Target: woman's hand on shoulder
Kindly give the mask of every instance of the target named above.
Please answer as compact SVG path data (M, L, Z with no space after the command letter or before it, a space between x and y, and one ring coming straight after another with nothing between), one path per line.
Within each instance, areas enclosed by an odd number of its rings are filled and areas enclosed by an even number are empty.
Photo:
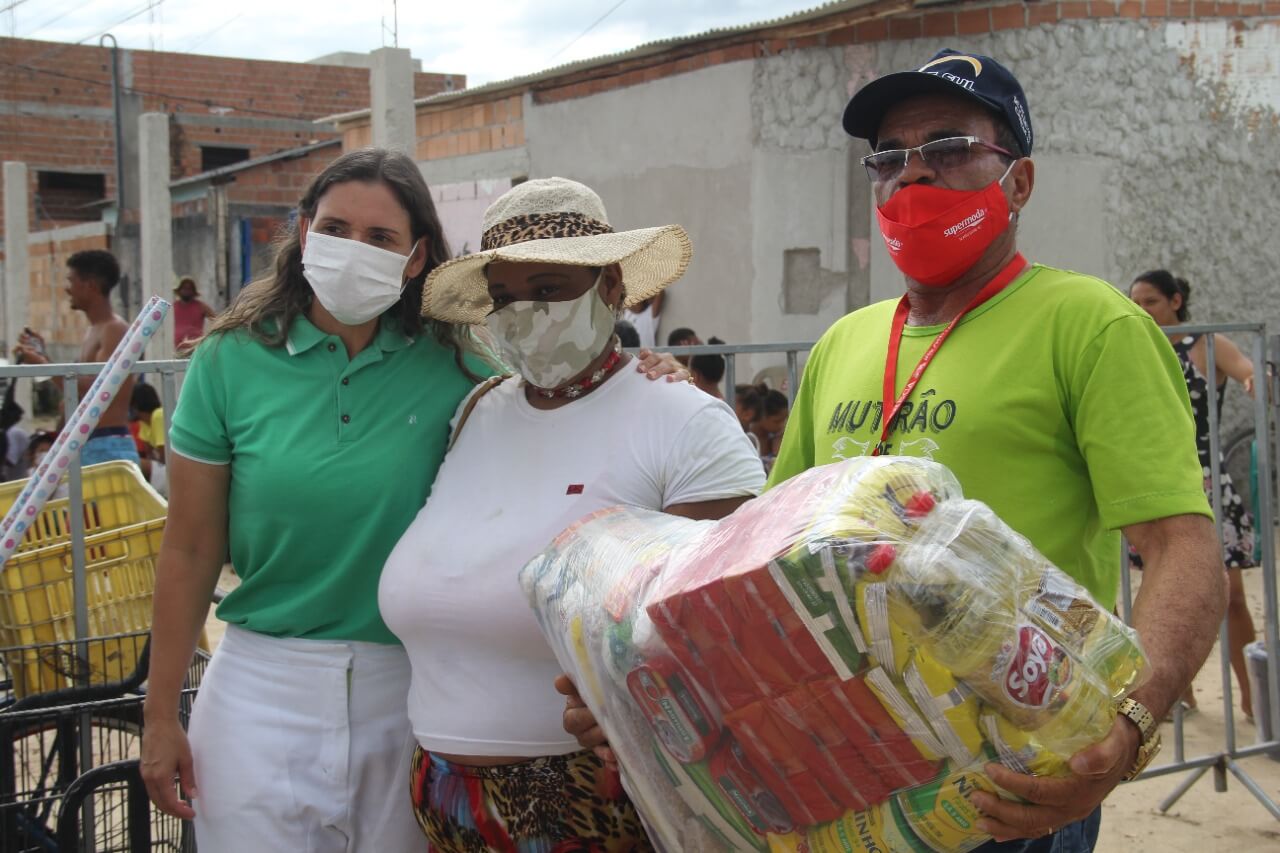
M668 382L691 381L691 375L687 368L668 353L657 353L646 348L639 351L637 362L637 371L645 373L650 380L656 380L665 376Z

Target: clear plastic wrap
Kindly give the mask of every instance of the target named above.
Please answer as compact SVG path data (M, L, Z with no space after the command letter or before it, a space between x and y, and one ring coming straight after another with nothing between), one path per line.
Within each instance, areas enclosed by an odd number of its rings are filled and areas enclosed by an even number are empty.
M966 499L950 471L924 459L866 457L815 468L768 492L719 522L699 522L642 510L615 508L582 519L523 569L521 579L546 636L618 753L624 783L660 850L966 852L986 841L970 798L974 790L996 790L981 768L989 761L1041 775L1063 774L1070 755L1106 736L1115 718L1114 704L1141 683L1146 665L1137 637L981 503Z

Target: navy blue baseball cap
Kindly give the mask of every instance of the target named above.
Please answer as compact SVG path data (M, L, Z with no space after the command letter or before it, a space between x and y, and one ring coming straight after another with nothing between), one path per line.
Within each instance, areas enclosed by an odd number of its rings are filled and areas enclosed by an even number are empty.
M1025 94L1014 75L1000 63L990 57L944 49L918 69L888 74L865 85L850 99L843 116L843 128L853 137L867 139L874 148L879 127L885 113L894 105L910 96L930 94L952 94L968 98L993 111L1006 120L1019 144L1023 156L1031 155L1033 135Z

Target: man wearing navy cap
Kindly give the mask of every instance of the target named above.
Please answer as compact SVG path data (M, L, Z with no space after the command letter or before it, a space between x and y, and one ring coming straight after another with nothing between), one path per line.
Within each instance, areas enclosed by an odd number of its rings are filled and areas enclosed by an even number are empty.
M1117 784L1146 766L1160 744L1155 726L1184 690L1208 654L1225 608L1225 579L1196 454L1194 426L1181 372L1168 340L1150 318L1105 281L1028 262L1017 250L1017 221L1034 190L1033 131L1025 94L1011 73L992 58L944 50L917 69L880 77L855 94L844 113L844 129L872 146L862 161L872 185L882 237L905 279L905 296L858 310L838 321L812 350L769 484L773 485L816 465L867 453L927 456L952 468L969 496L985 502L1108 608L1115 604L1120 572L1120 531L1143 556L1147 566L1132 617L1152 665L1150 679L1117 709L1117 719L1107 739L1073 757L1067 778L1035 778L992 765L991 779L1026 805L975 792L972 796L995 840L979 849L1065 853L1092 850L1098 834L1101 802Z

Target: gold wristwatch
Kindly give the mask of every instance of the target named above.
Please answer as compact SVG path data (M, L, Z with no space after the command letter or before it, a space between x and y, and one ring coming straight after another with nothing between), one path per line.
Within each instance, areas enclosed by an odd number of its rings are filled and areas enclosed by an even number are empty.
M1139 729L1141 739L1134 765L1122 779L1129 782L1142 772L1150 763L1161 747L1161 739L1159 734L1157 721L1146 706L1130 698L1126 698L1118 706L1117 713L1126 717Z

